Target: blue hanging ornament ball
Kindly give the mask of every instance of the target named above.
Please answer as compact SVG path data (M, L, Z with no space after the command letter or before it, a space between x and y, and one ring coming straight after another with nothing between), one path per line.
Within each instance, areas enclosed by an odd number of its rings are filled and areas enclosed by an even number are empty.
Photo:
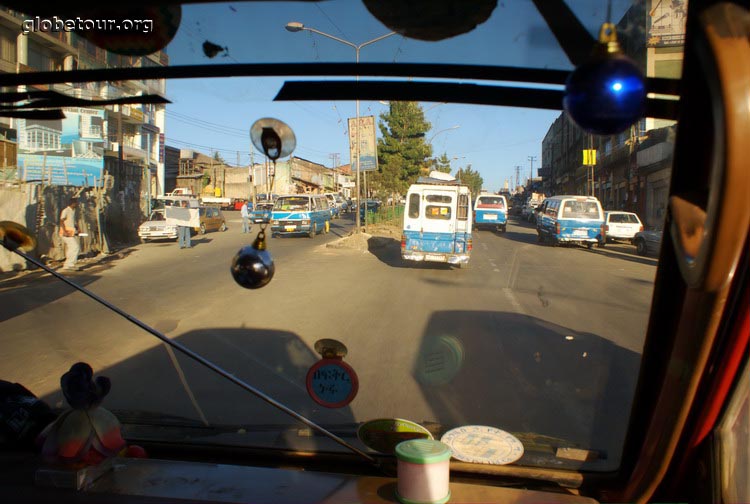
M275 266L271 254L266 250L265 231L260 231L257 237L252 245L244 247L234 256L230 270L235 281L241 286L248 289L257 289L263 287L269 283L273 277L275 272Z
M644 76L634 61L623 54L618 44L614 24L604 23L601 29L599 39L589 60L577 67L567 79L563 104L565 110L582 130L588 133L603 135L612 135L622 132L643 117L645 110L646 89Z

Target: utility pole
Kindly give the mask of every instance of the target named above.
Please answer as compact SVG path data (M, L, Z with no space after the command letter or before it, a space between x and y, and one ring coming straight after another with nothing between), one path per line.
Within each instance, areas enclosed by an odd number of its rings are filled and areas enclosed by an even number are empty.
M516 164L515 169L515 184L514 191L517 190L517 189L520 184L520 172L521 166Z
M530 174L529 185L530 189L532 188L533 178L533 164L536 159L537 159L536 156L528 156L528 160L530 161Z

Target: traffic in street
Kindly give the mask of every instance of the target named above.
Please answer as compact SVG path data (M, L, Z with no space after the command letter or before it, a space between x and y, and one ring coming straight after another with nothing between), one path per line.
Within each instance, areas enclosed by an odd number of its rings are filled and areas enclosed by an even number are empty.
M511 217L505 232L474 230L472 255L466 270L445 264L404 262L397 237L371 238L366 250L326 247L353 231L353 214L332 221L328 235L276 237L267 241L276 266L275 280L262 290L248 291L235 284L228 269L233 255L261 229L256 225L243 235L239 211L224 212L228 229L195 236L190 250L180 250L173 240L148 242L128 249L116 260L90 265L75 274L75 280L136 317L315 420L327 424L352 423L384 413L444 425L460 424L466 417L517 431L544 433L610 453L622 444L627 417L615 414L631 403L646 326L657 259L637 256L633 245L619 244L590 249L575 245L555 247L538 243L535 226ZM168 412L176 417L235 424L286 422L283 415L216 378L208 371L160 346L158 340L58 281L35 271L0 284L0 328L6 349L0 359L8 380L24 383L53 404L63 404L57 377L68 367L71 356L83 354L116 384L108 400L112 409ZM325 409L311 401L304 388L304 373L316 360L315 341L333 337L345 342L349 352L345 360L359 373L360 392L347 409ZM474 402L466 391L480 389L491 401ZM590 446L606 438L607 446Z

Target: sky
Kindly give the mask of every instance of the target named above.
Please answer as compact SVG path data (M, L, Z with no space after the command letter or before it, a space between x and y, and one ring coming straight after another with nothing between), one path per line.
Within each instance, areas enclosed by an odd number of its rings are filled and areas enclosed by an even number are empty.
M359 0L334 0L323 2L255 2L183 6L180 29L167 50L171 65L285 62L355 62L355 48L310 31L290 32L283 28L291 20L358 45L387 33L391 30L372 16ZM252 159L260 161L257 151L252 156L248 130L255 120L265 117L275 117L292 126L298 140L294 155L332 167L337 152L339 165L349 163L346 119L355 116L356 102L272 102L284 81L299 79L269 77L189 80L172 80L167 83L167 96L173 103L167 106L166 145L209 153L217 150L227 162L245 165ZM425 137L431 140L434 155L446 153L455 169L469 164L483 175L486 190L495 191L514 179L517 165L523 182L529 175L533 159L534 175L541 164L541 141L560 111L423 102L426 117L432 127ZM438 42L426 42L394 35L360 49L360 62L427 62L531 67L570 70L572 66L529 0L500 1L489 19L471 32ZM605 17L605 1L586 0L571 6L593 35ZM359 114L378 116L388 109L387 102L361 101ZM211 60L202 52L202 45L207 40L227 49ZM629 3L622 0L612 2L615 17L622 14Z

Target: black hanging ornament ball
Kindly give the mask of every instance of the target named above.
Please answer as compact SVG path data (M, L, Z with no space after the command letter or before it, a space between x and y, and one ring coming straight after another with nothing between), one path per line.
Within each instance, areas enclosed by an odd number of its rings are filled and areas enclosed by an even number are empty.
M269 283L273 277L275 272L275 266L271 255L266 249L265 234L262 230L252 245L244 247L234 256L230 270L235 281L241 286L248 289L257 289L263 287Z
M603 135L612 135L622 132L643 117L645 110L646 89L644 76L634 61L623 54L618 45L614 25L606 22L602 27L597 44L589 60L576 68L567 79L563 107L579 127L588 133Z

